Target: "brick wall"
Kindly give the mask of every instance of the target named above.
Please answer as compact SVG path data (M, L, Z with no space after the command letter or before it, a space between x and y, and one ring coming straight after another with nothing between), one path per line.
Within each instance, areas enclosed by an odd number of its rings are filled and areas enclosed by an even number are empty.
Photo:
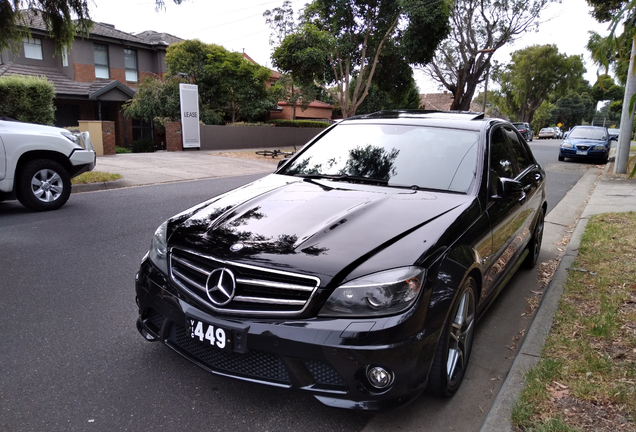
M125 73L125 69L114 68L110 68L110 79L118 81L125 85L126 85Z
M143 79L148 77L161 79L164 75L160 73L156 73L145 71L139 71L138 74L139 79L138 82L140 83Z
M74 80L80 82L92 82L96 80L95 73L95 66L93 65L75 63L73 64L74 76Z
M116 153L115 149L116 143L115 122L111 121L102 121L102 129L103 149L104 155L113 155Z
M182 133L181 122L166 122L166 151L183 151L182 138Z

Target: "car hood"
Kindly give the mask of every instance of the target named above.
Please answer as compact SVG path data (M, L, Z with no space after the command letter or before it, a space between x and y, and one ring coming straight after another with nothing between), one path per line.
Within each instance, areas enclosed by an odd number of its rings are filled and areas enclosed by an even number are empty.
M24 133L29 134L52 135L58 136L62 133L69 133L69 131L65 129L52 126L43 125L31 123L25 123L17 121L8 121L0 120L0 132L5 131Z
M264 265L289 270L301 270L308 274L333 277L339 270L355 262L361 262L378 253L414 230L418 229L460 207L468 205L476 198L461 194L439 193L319 180L305 180L273 174L258 181L209 201L174 218L169 229L169 247L176 246L224 260ZM429 234L436 239L441 235L438 224L436 232ZM426 251L423 241L422 246L413 260ZM456 215L449 218L449 224L455 219ZM427 241L430 247L436 241Z

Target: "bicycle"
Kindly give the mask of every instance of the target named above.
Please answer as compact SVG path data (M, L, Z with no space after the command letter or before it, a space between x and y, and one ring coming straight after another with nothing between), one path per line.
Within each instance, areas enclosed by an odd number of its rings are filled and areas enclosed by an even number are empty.
M283 151L278 149L272 150L266 150L256 151L255 153L262 156L276 158L279 156L282 156L287 157L292 155L295 154L296 150L296 146L294 146L294 150L292 151Z

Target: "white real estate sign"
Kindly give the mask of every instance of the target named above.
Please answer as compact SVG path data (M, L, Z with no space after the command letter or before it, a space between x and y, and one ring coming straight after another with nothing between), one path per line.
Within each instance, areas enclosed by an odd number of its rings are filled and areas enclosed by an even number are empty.
M198 103L198 85L184 84L179 84L180 96L181 116L182 132L183 148L200 148L199 108Z

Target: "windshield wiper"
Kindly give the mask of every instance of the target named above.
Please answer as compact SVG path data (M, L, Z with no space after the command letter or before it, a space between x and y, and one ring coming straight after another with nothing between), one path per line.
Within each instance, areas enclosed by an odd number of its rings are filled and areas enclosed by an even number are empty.
M435 192L461 194L465 195L465 192L455 191L455 190L435 188L425 187L417 185L407 185L391 184L388 186L397 188L408 189L419 191Z
M344 181L356 183L360 183L380 185L388 185L388 180L384 179L372 178L360 176L340 175L316 174L305 174L297 173L293 176L300 177L310 179L324 179L336 181Z

